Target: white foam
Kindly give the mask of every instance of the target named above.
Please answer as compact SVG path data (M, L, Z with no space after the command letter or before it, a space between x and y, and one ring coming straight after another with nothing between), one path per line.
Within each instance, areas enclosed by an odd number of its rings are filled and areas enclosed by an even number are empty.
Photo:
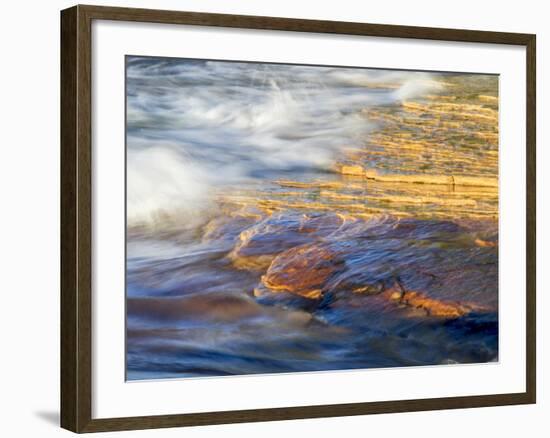
M310 169L329 169L343 147L362 146L372 125L359 111L369 106L410 98L429 91L435 84L427 73L245 63L200 61L154 58L130 58L127 67L127 122L128 222L150 222L174 214L194 214L208 206L213 189L230 184L242 184L274 172ZM369 83L387 83L401 85L397 90L368 88Z

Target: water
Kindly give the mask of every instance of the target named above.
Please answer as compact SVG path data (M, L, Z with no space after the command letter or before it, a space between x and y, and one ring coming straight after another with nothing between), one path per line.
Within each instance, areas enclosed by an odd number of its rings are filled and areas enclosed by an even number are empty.
M127 379L187 377L486 362L498 360L498 194L492 182L497 175L498 146L493 137L498 128L494 120L496 81L490 76L429 74L425 73L131 57L127 65L127 173L128 177L127 306ZM362 174L345 174L346 164L385 175L436 176L436 185L377 180ZM438 184L438 174L473 178L474 184Z
M131 223L144 219L149 220L160 211L172 213L177 210L187 212L205 208L207 199L214 189L231 184L241 185L273 178L277 175L322 169L329 169L344 146L361 143L372 125L360 115L360 110L368 106L399 101L402 95L412 96L415 92L438 87L425 73L404 74L372 70L202 61L184 61L150 58L130 58L127 65L127 102L128 218ZM378 84L389 80L400 81L398 89L365 88L366 83Z

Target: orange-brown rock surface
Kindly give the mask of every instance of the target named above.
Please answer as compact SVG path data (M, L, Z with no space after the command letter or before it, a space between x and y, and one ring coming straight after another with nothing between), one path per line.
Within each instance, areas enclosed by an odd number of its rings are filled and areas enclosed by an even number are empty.
M486 290L493 287L497 272L495 263L496 255L492 245L482 245L471 236L478 234L451 222L403 219L366 223L356 222L335 233L331 239L299 246L284 251L274 258L255 291L256 296L285 293L303 298L317 300L328 294L358 302L353 296L362 296L364 305L381 305L385 311L394 312L402 308L411 310L410 316L420 315L448 318L457 318L475 311L484 312L495 307L496 301L477 303L480 294L486 297ZM471 288L467 295L463 291L464 287Z
M275 214L254 226L247 229L240 234L239 239L234 249L229 255L235 267L242 269L250 269L255 270L267 268L276 255L288 249L317 240L329 235L340 227L346 219L341 215L329 213L330 214Z
M414 309L423 311L429 316L452 318L463 316L475 310L479 311L484 309L476 305L430 298L424 293L413 291L407 291L389 290L384 294L389 300L401 306L405 306Z
M266 273L261 280L264 286L273 292L286 292L298 295L307 298L316 299L320 297L324 286L327 280L338 268L337 262L334 259L334 253L329 249L320 245L305 245L293 248L285 252L283 256L275 258Z

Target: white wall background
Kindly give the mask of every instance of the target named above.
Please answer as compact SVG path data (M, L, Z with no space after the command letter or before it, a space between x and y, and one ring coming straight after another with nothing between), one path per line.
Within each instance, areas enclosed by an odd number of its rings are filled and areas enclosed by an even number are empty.
M44 438L71 434L58 428L59 380L59 122L59 10L74 5L71 1L51 0L47 1L3 2L0 30L1 34L0 101L1 122L0 188L2 211L0 218L0 352L0 434L11 437L25 436ZM516 436L547 437L550 406L550 385L544 370L550 365L549 349L542 349L550 328L544 317L550 311L545 293L549 285L547 246L550 242L550 234L543 224L550 223L550 210L545 189L550 178L544 171L550 164L550 151L542 147L548 140L550 129L542 123L549 118L550 89L546 82L550 75L548 55L550 41L549 14L545 2L533 0L519 2L464 0L450 2L415 0L365 2L346 0L327 2L299 0L256 1L190 0L113 0L96 4L319 19L537 33L538 118L538 289L539 403L534 406L505 407L267 423L105 434L111 436L171 437L185 433L186 437L269 437L315 435L320 437L353 436L413 437Z

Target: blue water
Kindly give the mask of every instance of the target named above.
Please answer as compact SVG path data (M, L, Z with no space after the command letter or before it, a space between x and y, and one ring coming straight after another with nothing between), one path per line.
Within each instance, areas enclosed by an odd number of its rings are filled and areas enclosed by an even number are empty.
M331 247L340 253L332 260L338 267L326 283L321 300L310 300L288 293L270 293L254 296L264 273L234 269L227 255L239 237L198 241L192 235L187 242L181 235L175 246L149 237L136 238L129 241L127 314L128 379L246 374L484 362L498 360L498 256L494 248L478 248L472 242L479 234L446 222L413 221L406 224L406 236L389 225L374 227L365 224L365 230L344 230L315 244ZM358 285L372 285L373 291L384 291L397 280L412 290L422 290L434 298L476 303L483 306L483 311L470 313L460 318L442 318L410 313L410 309L387 303L376 294L358 294L351 291Z

